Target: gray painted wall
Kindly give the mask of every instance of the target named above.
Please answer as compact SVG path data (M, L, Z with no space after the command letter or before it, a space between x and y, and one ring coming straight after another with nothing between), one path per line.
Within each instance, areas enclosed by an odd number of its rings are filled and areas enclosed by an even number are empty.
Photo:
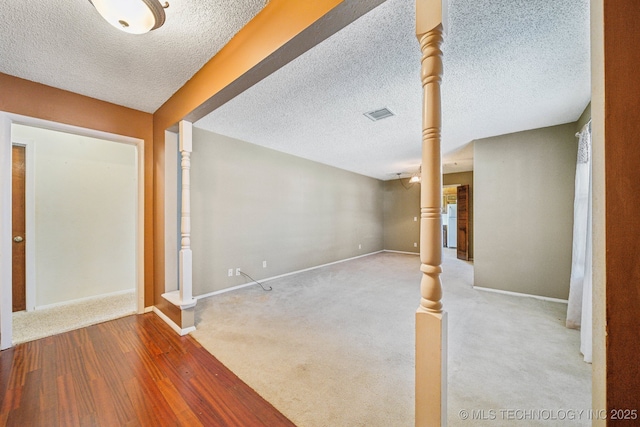
M490 288L563 299L568 297L571 257L575 165L577 152L576 123L562 125L488 138L475 141L474 160L474 220L475 231L474 242L475 286Z
M384 214L384 249L390 250L419 253L420 215L420 184L416 184L412 185L408 183L408 179L404 179L402 184L398 179L383 182L384 194L383 204ZM403 186L403 182L409 188L408 190Z
M201 295L245 283L245 278L227 275L228 269L240 268L256 279L269 277L373 252L383 250L383 190L381 181L237 140L194 128L192 164L191 168L193 276L194 295ZM263 261L267 261L267 267L263 269Z

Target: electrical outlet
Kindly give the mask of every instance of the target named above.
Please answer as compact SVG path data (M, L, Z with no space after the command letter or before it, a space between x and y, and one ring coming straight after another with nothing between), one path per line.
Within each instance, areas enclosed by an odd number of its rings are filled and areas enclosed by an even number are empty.
M414 247L417 247L418 246L416 242L414 242Z
M414 217L414 222L417 222L417 217Z
M242 275L240 274L241 270L240 268L236 268L236 274L234 275L238 276Z
M266 260L262 262L264 263L262 264L263 268L266 268L267 266L267 261Z
M229 269L228 270L228 276L231 277L233 276L233 269L231 268Z
M361 249L362 247L362 246L360 243L358 248Z

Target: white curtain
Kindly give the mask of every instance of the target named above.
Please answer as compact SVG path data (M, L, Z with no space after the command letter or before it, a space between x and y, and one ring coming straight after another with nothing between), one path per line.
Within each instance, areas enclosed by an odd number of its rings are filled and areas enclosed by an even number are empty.
M578 133L579 141L575 181L572 263L566 326L581 330L581 349L585 362L591 363L592 359L592 229L591 211L592 207L591 158L591 127L590 122Z

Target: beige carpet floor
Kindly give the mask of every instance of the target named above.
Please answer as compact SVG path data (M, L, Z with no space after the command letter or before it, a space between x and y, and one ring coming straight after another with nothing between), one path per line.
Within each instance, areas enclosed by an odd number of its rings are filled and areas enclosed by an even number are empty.
M72 302L54 307L31 311L13 312L13 345L57 334L126 316L136 312L136 298L135 291L125 293L101 296L76 302Z
M196 310L196 331L191 334L235 373L300 427L393 426L414 426L414 317L419 299L419 260L417 256L391 253L382 253L270 281L273 291L265 292L255 286L218 295L199 301ZM579 352L579 332L564 328L565 304L479 291L472 288L473 265L455 259L455 253L446 249L443 266L444 306L449 315L448 390L448 420L450 426L574 426L591 425L586 415L569 420L563 411L589 410L591 399L590 381L591 366L583 362ZM539 419L522 419L529 416Z

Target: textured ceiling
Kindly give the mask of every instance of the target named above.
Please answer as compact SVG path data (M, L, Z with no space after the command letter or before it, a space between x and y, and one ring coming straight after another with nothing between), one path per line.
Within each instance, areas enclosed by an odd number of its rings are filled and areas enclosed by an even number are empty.
M420 163L421 97L419 77L420 55L415 37L414 0L389 0L197 122L196 126L236 138L381 179L393 178L397 172L414 172ZM589 0L449 0L448 23L443 47L445 71L443 86L443 152L445 156L445 171L467 170L472 166L470 141L478 138L575 121L590 100L589 55ZM264 6L266 0L171 0L164 27L139 37L118 31L102 20L88 0L5 0L0 3L0 72L144 111L154 112ZM389 108L396 116L372 123L363 113L383 107Z
M164 26L145 35L132 35L119 31L103 20L88 0L2 0L0 4L0 72L148 112L154 112L237 33L249 20L263 8L266 0L171 0Z
M415 23L414 0L388 0L380 6L197 122L196 126L229 136L380 179L389 179L399 172L412 172L419 167L421 146L421 91L419 78L420 54L414 33ZM468 144L474 139L576 121L590 100L589 0L450 0L447 30L443 47L444 58L442 151L445 155L445 171L470 170L472 150ZM375 123L362 114L382 107L388 108L397 115Z

